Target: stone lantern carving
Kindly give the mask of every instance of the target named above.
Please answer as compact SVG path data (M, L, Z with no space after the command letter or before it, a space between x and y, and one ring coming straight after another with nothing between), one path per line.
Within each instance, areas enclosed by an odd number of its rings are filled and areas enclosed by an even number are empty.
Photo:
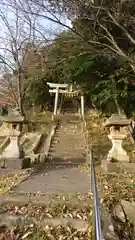
M111 162L129 162L129 157L127 153L123 148L122 144L124 139L127 137L127 127L131 122L131 120L126 119L126 117L122 115L113 114L107 121L105 125L105 126L110 128L110 133L108 136L109 138L112 142L112 147L109 152L107 158L108 161Z

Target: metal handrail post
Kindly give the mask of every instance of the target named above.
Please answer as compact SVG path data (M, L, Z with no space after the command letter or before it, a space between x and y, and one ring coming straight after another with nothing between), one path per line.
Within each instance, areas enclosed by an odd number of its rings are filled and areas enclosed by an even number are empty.
M94 165L92 154L92 152L90 152L90 158L91 174L91 189L93 193L94 210L95 220L95 228L96 240L102 240L101 222L100 213L100 205L98 193L96 178L95 170Z

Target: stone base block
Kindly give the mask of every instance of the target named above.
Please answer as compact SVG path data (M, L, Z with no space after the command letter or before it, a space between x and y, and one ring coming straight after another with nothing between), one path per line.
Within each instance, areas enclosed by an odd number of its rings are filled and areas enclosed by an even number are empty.
M135 174L135 163L115 162L109 162L106 160L102 160L101 165L102 168L105 173L126 173L133 174L131 173Z
M12 158L1 158L0 161L0 167L3 168L14 169L18 169L29 168L30 166L30 158L27 157L22 159Z

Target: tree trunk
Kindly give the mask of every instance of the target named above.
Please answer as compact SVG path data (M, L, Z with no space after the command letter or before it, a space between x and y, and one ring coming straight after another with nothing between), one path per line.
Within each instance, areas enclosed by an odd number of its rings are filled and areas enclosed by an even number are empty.
M16 80L18 80L17 84L18 92L18 101L19 111L22 116L25 117L24 108L23 107L23 103L22 88L22 82L23 78L22 80L22 75L20 71L18 74L18 79Z
M35 103L33 102L32 106L33 112L33 116L36 116Z
M112 98L114 98L114 102L116 107L117 112L119 115L122 114L122 110L118 102L118 99L116 95L114 93L114 97ZM117 88L116 87L116 83L114 79L112 77L111 81L112 79L113 88L114 86L115 91L115 93Z
M116 97L115 96L114 100L117 112L119 115L122 114L122 110L120 106Z

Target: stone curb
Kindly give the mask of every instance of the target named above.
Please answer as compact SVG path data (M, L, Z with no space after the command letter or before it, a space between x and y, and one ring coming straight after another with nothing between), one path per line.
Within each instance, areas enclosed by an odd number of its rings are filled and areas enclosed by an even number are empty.
M39 135L36 140L33 144L32 152L33 150L34 154L37 150L42 140L43 136L43 134L39 134Z
M54 124L56 125L53 125L51 131L49 135L47 136L45 142L46 140L45 147L45 155L47 159L49 152L52 140L53 137L55 133L58 126L58 124Z
M46 136L44 141L45 141L44 153L32 154L34 155L27 154L26 156L30 158L31 158L31 163L36 164L45 163L48 156L48 154L49 152L52 139L52 138L54 135L56 131L58 124L54 124L51 129L49 134ZM43 133L41 136L40 134L40 139L37 140L35 145L34 148L33 148L29 151L35 151L35 149L39 147L39 145L41 142L43 138Z

